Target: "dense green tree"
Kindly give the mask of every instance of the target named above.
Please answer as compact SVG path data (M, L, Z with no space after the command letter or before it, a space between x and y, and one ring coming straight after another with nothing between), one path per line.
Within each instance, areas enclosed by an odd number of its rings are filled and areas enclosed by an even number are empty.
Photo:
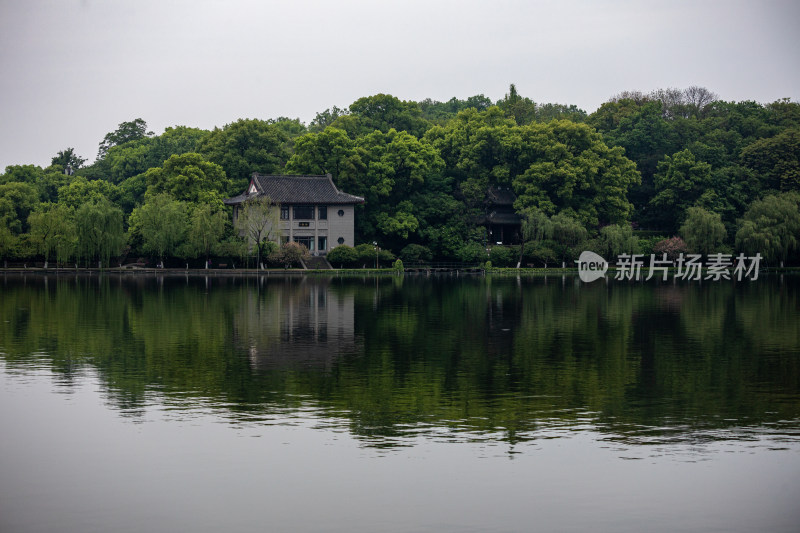
M695 206L687 208L685 222L681 225L680 232L690 252L698 253L706 255L723 251L723 244L727 236L726 229L719 214L708 211L700 207Z
M510 84L509 93L502 99L498 101L497 105L508 117L513 119L517 125L525 125L535 121L536 117L536 104L529 98L520 96L514 84Z
M339 187L348 192L353 193L354 188L359 186L359 183L366 171L366 151L347 135L346 131L333 127L329 127L318 133L311 133L297 138L295 142L295 151L286 166L286 173L319 175L331 173Z
M753 170L764 180L764 188L783 191L800 191L800 128L794 128L782 132L772 137L759 140L744 148L741 153L742 163Z
M318 133L323 131L330 126L341 116L349 114L349 111L345 109L341 109L335 106L333 108L329 108L322 112L317 112L314 119L311 122L308 128L309 131Z
M129 217L130 232L141 239L143 252L154 254L163 263L164 257L177 255L178 248L184 241L189 225L186 204L165 193L159 193L149 197L142 206L135 208Z
M142 118L137 118L132 121L120 123L115 131L108 133L100 143L97 158L99 160L103 159L111 147L120 145L146 137L154 135L152 131L147 131L147 124Z
M18 182L9 182L0 185L0 225L5 226L8 230L17 235L27 232L28 228L27 220L30 214L36 207L39 202L39 195L34 186L28 183Z
M331 264L340 268L354 265L358 260L358 254L354 248L347 245L339 245L330 250L326 256L326 258Z
M634 234L630 225L609 225L601 228L598 242L600 249L599 253L610 260L624 253L633 254L639 252L639 240Z
M242 119L226 125L222 129L216 128L200 142L197 151L210 161L222 167L226 174L233 182L227 194L238 194L245 189L253 172L269 174L281 173L290 155L286 146L288 137L283 128L267 121L252 119Z
M68 259L70 255L69 250L74 244L76 230L72 210L64 204L41 204L29 215L28 220L30 228L30 238L37 251L44 256L46 269L53 252L57 252L58 259Z
M433 255L430 249L422 245L412 243L404 247L400 252L399 256L405 263L410 264L422 262L429 262L433 259Z
M81 176L75 176L68 184L63 186L58 189L58 203L76 209L86 203L99 201L104 199L114 202L119 196L120 192L118 187L111 183L101 180L96 180L90 181Z
M31 185L35 185L41 178L43 171L41 167L34 165L12 165L6 167L5 172L0 177L0 184L4 184L13 182L24 183Z
M492 106L492 101L482 94L462 100L454 97L446 102L435 101L429 98L424 100L419 103L423 118L433 123L439 124L443 124L456 116L459 112L469 108L473 108L479 111L483 111Z
M416 137L421 137L430 125L423 117L418 103L414 102L406 102L387 94L378 94L372 96L364 97L357 100L349 106L350 113L349 118L358 120L358 134L367 134L375 130L387 133L392 129L407 132ZM336 120L333 124L335 126L340 120Z
M792 251L797 249L800 242L800 196L796 193L784 193L767 196L761 200L754 201L746 212L736 234L736 248L751 255L759 253L768 261L786 261Z
M101 196L89 200L79 206L75 212L75 226L77 238L77 256L85 260L87 264L96 259L103 266L109 266L111 257L115 257L119 255L125 243L125 237L123 225L123 214L120 209L112 205L109 200Z
M103 160L95 164L99 177L118 184L130 178L145 172L150 168L161 167L167 159L174 155L179 155L196 151L199 144L209 133L208 131L184 126L167 127L162 135L151 137L144 137L116 146L111 147Z
M588 237L588 232L584 226L575 218L564 211L555 215L550 218L550 237L554 244L554 249L559 259L563 262L567 262L577 258L581 251L579 250L586 241Z
M633 212L633 207L626 197L630 187L638 183L640 178L634 164L624 156L621 148L608 148L599 135L588 126L567 121L553 121L546 124L533 124L521 129L522 149L526 161L532 161L524 171L514 177L513 184L517 197L515 208L519 211L531 207L537 207L549 215L563 210L576 217L587 227L596 227L602 223L621 223L627 221Z
M231 180L227 178L223 169L218 165L205 160L202 155L195 153L187 153L179 155L174 155L164 162L162 167L149 169L145 174L148 195L167 193L177 200L195 203L212 204L217 208L221 208L224 196L231 186Z
M70 148L57 152L57 155L52 158L51 165L58 166L65 171L68 169L72 171L78 170L85 163L86 159L80 157L74 152L74 148Z
M192 256L202 255L208 261L213 252L216 250L223 237L228 221L228 216L223 210L216 210L211 204L202 204L196 206L192 211L189 219L188 242Z
M711 183L711 165L701 161L697 161L693 153L687 149L670 156L666 156L658 165L658 170L654 180L656 194L650 203L660 214L661 227L672 232L683 219L686 209L697 202L703 193L707 191Z

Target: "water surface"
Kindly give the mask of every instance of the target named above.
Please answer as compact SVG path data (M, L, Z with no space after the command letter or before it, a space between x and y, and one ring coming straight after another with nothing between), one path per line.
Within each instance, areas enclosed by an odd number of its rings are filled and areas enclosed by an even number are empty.
M620 531L796 531L800 493L800 305L797 276L767 276L753 283L580 282L576 277L407 276L386 277L20 276L5 275L0 286L0 531Z

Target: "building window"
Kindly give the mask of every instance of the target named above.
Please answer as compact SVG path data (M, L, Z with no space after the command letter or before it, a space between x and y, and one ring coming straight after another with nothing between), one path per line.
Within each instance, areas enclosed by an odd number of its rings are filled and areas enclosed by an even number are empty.
M293 215L295 220L314 220L314 210L313 206L294 206L294 211Z
M283 220L289 220L289 207L287 206L281 206L280 215L280 219Z
M321 220L327 220L327 206L319 206L318 209L318 219Z
M309 251L314 251L314 241L313 237L295 237L294 241L306 247Z
M338 215L341 217L345 216L344 215L344 211L341 209L339 210L338 211Z
M344 244L345 241L343 237L339 237L337 240L338 244L340 245Z
M288 243L289 241L289 237L287 236L281 236L280 239L282 245Z
M321 251L325 251L327 248L327 237L325 236L319 236L318 239L318 250Z
M310 223L308 222L299 222L298 225L300 227L310 227Z

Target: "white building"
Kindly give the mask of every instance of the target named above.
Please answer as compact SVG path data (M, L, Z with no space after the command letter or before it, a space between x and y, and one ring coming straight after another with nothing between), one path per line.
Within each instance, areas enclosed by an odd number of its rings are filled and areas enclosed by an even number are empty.
M280 207L281 242L293 241L305 245L313 255L325 255L330 249L341 244L355 247L354 234L354 205L364 203L363 198L339 191L334 184L331 175L267 175L253 173L248 189L238 196L224 200L225 205L233 205L235 221L241 204L252 197L267 196Z

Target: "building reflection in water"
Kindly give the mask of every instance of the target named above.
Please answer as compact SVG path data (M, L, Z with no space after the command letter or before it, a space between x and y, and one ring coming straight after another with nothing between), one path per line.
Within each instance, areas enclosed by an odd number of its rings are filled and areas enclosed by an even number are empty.
M233 327L235 343L247 351L251 365L255 369L291 368L301 366L328 370L339 356L356 352L364 343L356 339L354 322L355 308L354 294L343 287L332 285L332 278L285 278L278 280L269 280L247 292L234 319Z

